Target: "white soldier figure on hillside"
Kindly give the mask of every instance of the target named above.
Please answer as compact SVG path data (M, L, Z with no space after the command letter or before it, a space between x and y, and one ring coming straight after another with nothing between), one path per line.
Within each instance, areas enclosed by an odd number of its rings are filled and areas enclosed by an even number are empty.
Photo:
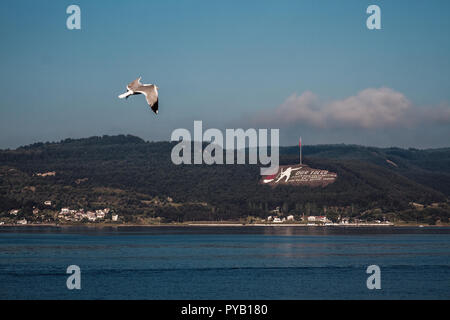
M281 179L285 177L286 178L285 182L287 182L290 178L292 171L300 170L301 168L302 167L296 168L288 167L284 172L281 168L281 174L279 178L277 179L276 183L278 183Z

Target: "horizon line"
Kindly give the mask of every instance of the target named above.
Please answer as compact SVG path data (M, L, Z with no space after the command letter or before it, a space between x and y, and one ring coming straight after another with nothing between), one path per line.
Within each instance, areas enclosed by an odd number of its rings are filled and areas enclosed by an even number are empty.
M77 138L65 138L58 141L39 141L28 144L18 146L14 148L0 148L0 151L12 151L24 148L28 148L34 145L39 144L59 144L63 143L67 140L86 140L94 138L117 137L123 136L124 137L130 137L137 138L141 140L145 143L177 143L177 141L163 140L146 140L138 136L130 134L117 134L115 135L97 135L85 137ZM347 143L343 142L339 143L327 143L309 144L305 144L302 140L302 146L306 146L310 147L317 146L349 146L369 148L386 149L420 150L424 151L429 150L435 150L450 149L450 146L444 147L421 148L415 147L382 146L364 145L363 144ZM280 145L279 148L298 148L298 145L291 144L293 145L287 144L289 145ZM259 148L257 147L247 147L244 149ZM198 140L186 140L193 142ZM203 141L203 143L210 144L206 141ZM270 147L272 145L269 144L266 146Z

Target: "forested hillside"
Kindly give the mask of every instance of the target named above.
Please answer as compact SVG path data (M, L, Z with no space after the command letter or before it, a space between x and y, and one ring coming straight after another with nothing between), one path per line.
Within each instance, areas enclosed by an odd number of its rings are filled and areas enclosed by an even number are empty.
M54 211L64 207L95 209L108 207L119 213L125 221L135 221L137 217L160 218L166 221L205 220L221 220L267 216L269 211L279 206L284 213L298 215L328 214L334 212L352 217L363 216L375 218L388 215L392 219L437 222L448 222L448 207L447 200L450 194L450 149L419 150L415 149L377 148L347 145L304 146L304 160L310 167L330 170L338 174L338 181L325 187L304 187L282 186L274 188L259 184L259 165L174 165L169 157L174 143L164 142L146 142L137 137L121 135L64 140L58 143L39 143L13 150L0 150L0 213L6 216L11 209L20 208L24 216L30 216L33 208L50 211L42 203L51 200ZM298 161L298 147L281 148L281 164L292 164ZM426 209L419 211L411 206L412 202L424 205ZM54 175L42 176L45 172L54 172Z

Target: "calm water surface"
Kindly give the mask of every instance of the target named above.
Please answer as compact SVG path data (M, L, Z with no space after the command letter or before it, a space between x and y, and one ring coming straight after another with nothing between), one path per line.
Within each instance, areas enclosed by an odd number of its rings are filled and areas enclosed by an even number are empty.
M450 299L450 228L398 228L392 227L370 228L233 227L129 227L113 228L1 227L0 232L0 299ZM82 289L70 291L66 287L66 267L74 264L81 267ZM366 286L366 267L374 264L381 268L381 290L368 290Z

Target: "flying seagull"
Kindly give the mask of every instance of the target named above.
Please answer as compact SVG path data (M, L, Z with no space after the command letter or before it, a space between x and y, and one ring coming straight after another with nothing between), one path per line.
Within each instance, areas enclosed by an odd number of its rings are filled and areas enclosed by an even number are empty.
M128 91L118 96L120 99L127 98L131 95L144 94L146 98L147 102L155 114L158 114L158 89L159 89L156 85L150 84L143 84L140 82L141 78L140 76L139 78L130 83L126 87Z

